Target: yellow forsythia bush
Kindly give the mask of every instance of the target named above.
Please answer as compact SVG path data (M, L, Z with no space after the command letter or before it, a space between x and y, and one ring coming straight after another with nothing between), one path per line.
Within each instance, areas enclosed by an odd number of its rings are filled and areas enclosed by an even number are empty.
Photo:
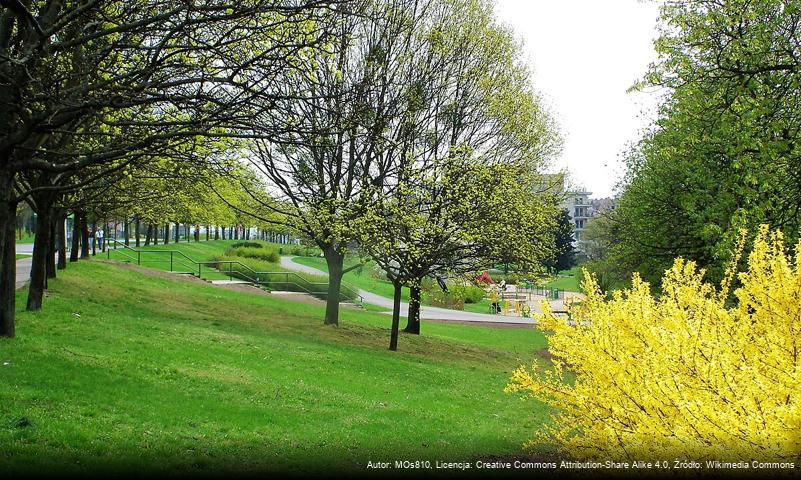
M652 297L648 285L635 276L630 290L616 293L607 301L592 278L585 273L586 300L573 309L573 326L545 311L539 327L554 332L549 340L549 351L556 359L553 368L537 371L537 366L515 370L506 391L545 402L554 408L553 420L529 446L539 442L555 443L568 455L581 459L685 459L752 460L801 457L801 253L800 242L794 259L787 255L781 232L771 232L763 225L756 239L746 272L739 274L740 286L734 293L736 301L726 304L734 269L718 289L704 282L694 263L677 259L664 278L662 296Z

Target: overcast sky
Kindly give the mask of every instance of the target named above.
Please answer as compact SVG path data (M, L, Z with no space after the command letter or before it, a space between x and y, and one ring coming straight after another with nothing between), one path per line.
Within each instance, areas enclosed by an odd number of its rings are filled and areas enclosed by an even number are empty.
M574 182L594 192L592 197L611 196L616 182L624 170L619 156L629 142L637 139L640 131L653 116L656 94L638 93L627 94L626 90L646 73L647 65L656 58L652 43L656 35L657 4L635 0L496 0L496 13L501 22L511 26L523 42L527 59L534 71L535 86L543 95L557 119L565 141L563 153L556 163L556 169L567 168Z

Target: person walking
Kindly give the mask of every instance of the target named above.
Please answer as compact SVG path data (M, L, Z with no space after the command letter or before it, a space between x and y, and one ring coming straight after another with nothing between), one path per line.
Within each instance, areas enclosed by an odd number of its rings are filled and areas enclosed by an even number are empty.
M101 253L103 252L104 244L104 230L101 226L100 228L96 228L95 234L95 238L97 243L97 246Z

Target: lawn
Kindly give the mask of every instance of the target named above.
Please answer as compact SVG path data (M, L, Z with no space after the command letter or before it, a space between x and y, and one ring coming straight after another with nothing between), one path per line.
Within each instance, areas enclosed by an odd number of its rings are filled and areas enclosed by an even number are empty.
M577 266L568 270L562 271L557 274L558 275L544 284L545 288L555 288L571 292L581 292L580 284L582 276L581 266Z
M138 248L123 248L111 249L101 257L117 261L139 265L157 270L195 274L206 280L225 280L238 278L236 271L241 270L252 278L254 272L292 272L286 278L282 275L271 275L264 277L272 281L270 288L280 290L307 291L327 291L327 279L322 275L317 277L285 268L279 264L259 259L240 257L227 251L228 247L237 244L242 244L243 240L215 240L217 241L176 243L145 246ZM280 245L261 241L247 241L251 243L259 243L264 247L256 251L271 251L278 253ZM219 271L209 265L199 265L193 262L215 262L220 260L240 262L236 264L222 264ZM351 300L355 300L357 296L353 286L344 282L343 292L347 291ZM311 283L306 283L296 277L300 277ZM228 272L229 268L234 273Z
M388 280L377 278L372 274L373 270L373 264L369 263L347 273L343 277L344 281L356 287L387 298L392 298L394 295L394 286ZM327 264L325 259L321 257L294 257L293 261L299 264L315 268L324 272L328 272ZM359 260L350 257L346 258L345 269L357 264ZM409 297L409 293L408 288L402 288L402 300L408 303Z
M28 233L17 229L16 236L16 244L30 244L34 243L34 239L35 237L32 233Z
M27 258L31 258L31 255L23 254L15 254L15 259L18 260Z
M481 457L518 455L523 442L532 437L548 415L544 406L502 393L513 367L530 363L547 344L542 334L534 330L426 323L424 336L401 335L399 353L388 352L388 317L355 309L343 309L339 328L322 326L323 307L216 287L194 279L173 278L154 272L147 274L100 260L73 263L51 283L42 313L23 312L24 292L19 292L17 339L0 339L0 471L5 476L50 472L66 475L119 473L196 475L205 472L363 472L367 461L404 459L463 460Z

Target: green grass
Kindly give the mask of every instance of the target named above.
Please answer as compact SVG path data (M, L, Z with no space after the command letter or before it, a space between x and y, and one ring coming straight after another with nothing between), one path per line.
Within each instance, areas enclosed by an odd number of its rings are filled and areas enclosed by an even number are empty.
M35 237L32 233L28 233L23 231L17 230L16 235L16 244L30 244L34 243L34 237Z
M219 288L200 282L145 274L96 259L72 264L52 282L42 312L18 312L17 338L0 340L0 472L9 477L22 473L57 472L62 475L155 472L191 476L209 471L256 472L280 470L323 472L363 472L367 461L403 459L458 460L519 454L522 445L546 421L547 411L540 403L521 401L502 392L513 368L531 362L547 340L536 330L504 329L425 322L422 336L402 334L398 352L387 352L389 317L359 310L342 310L340 327L322 326L323 307ZM17 305L24 306L22 291Z
M556 277L545 283L545 288L555 288L572 292L580 292L581 272L581 266L577 266L567 270L559 272Z
M141 259L141 266L158 270L168 271L191 272L197 272L198 267L177 253L172 256L173 261L171 268L169 251L178 251L197 262L205 262L212 261L214 257L222 255L227 248L238 241L234 240L211 240L198 242L183 242L144 246L142 243L138 250L144 251L139 258L135 252L125 248L110 249L107 254L101 256L105 258L135 264ZM230 277L211 268L201 267L202 278L209 280L218 280L227 279ZM136 248L132 243L130 248Z
M347 273L343 277L344 281L353 286L387 298L392 298L394 295L394 286L387 280L379 279L372 275L373 267L373 263L369 263ZM293 261L299 264L315 268L324 272L328 272L327 264L325 259L321 257L294 257ZM353 258L346 258L345 265L346 269L358 263L358 260ZM402 290L402 300L408 303L409 297L409 289L404 287Z
M31 255L23 254L15 254L15 259L18 260L27 258L31 258Z
M372 264L366 264L361 270L357 269L345 274L343 280L349 284L368 291L388 298L392 298L394 294L394 286L388 281L375 278L371 273L372 269ZM297 263L315 268L325 272L328 271L326 262L324 258L306 257L296 257L292 260ZM464 307L464 311L477 313L489 313L489 309L491 302L486 298L477 303L465 303ZM409 289L404 287L402 290L402 301L409 302ZM346 268L356 263L356 259L348 259L346 262ZM422 304L428 304L424 298Z
M486 298L476 303L465 303L464 307L464 311L476 313L489 314L490 312L491 301Z
M217 241L176 243L145 246L141 246L139 255L130 249L111 249L103 258L134 264L140 263L144 267L165 271L200 273L203 280L220 280L240 278L235 274L240 269L249 276L253 276L247 269L237 264L223 264L218 271L211 264L199 267L188 259L198 262L236 261L255 271L264 272L291 272L296 274L288 277L288 282L282 281L284 277L280 275L272 275L267 278L273 281L270 285L271 289L300 291L327 292L326 284L327 280L324 276L313 276L284 268L280 264L259 259L236 256L236 250L230 252L229 247L243 242L240 240L215 240ZM342 291L347 295L350 301L355 301L357 296L352 286L346 283L342 285L351 289ZM260 241L249 241L264 245L264 251L277 250L276 244ZM187 257L177 254L172 254L172 265L170 261L170 251L182 252ZM295 275L304 278L309 284L298 280ZM224 272L230 268L233 275Z

